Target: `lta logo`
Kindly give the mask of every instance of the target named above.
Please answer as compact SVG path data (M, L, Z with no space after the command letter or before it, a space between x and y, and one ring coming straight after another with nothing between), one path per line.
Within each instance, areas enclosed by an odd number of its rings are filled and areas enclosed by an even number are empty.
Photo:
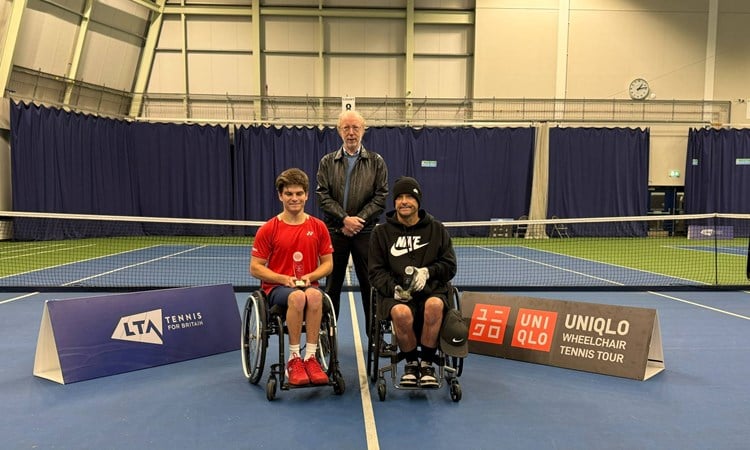
M150 311L127 316L121 318L111 337L113 339L161 345L163 344L162 333L162 310L158 309Z

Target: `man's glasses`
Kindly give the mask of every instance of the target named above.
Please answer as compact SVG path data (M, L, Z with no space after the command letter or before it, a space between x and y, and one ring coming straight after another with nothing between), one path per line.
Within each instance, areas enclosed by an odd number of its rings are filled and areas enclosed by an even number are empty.
M355 125L353 125L351 126L348 125L340 128L345 132L351 132L349 131L359 132L362 128L362 127Z

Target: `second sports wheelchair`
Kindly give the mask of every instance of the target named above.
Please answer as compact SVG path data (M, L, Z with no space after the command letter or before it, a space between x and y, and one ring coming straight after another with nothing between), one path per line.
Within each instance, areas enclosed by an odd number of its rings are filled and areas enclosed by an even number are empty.
M444 384L449 387L450 397L454 402L460 401L462 394L461 388L458 378L461 374L463 369L463 358L448 355L439 347L436 359L438 387L424 388L417 386L401 386L397 377L399 362L404 359L404 354L399 351L396 333L393 332L393 327L389 318L378 317L377 303L380 297L374 287L371 291L370 316L370 326L368 332L368 348L367 371L372 383L376 383L378 395L381 401L385 400L387 392L386 374L390 373L391 384L396 390L440 389ZM449 308L460 310L460 301L458 291L455 287L451 287L448 302ZM388 358L389 364L379 368L379 361L381 357ZM448 315L446 311L444 318Z
M269 401L274 400L278 386L282 391L294 388L321 387L317 385L294 386L289 384L286 378L285 336L288 332L285 321L286 307L275 305L269 308L265 293L261 289L252 293L247 300L243 311L241 341L241 355L244 374L250 383L257 384L262 376L270 336L278 335L278 363L271 364L270 373L266 386L266 396ZM335 312L329 296L324 293L323 299L323 314L319 334L317 358L329 378L328 386L332 386L335 394L340 395L345 391L345 382L340 370L337 352L337 328ZM303 336L306 330L303 324Z

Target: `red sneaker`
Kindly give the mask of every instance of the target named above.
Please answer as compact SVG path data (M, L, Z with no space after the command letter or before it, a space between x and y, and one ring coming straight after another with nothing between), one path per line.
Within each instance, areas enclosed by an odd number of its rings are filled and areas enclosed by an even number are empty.
M319 385L323 385L328 384L329 380L328 376L322 369L319 363L315 357L310 357L304 361L304 366L308 376L312 384Z
M310 383L310 379L308 377L305 364L298 355L287 362L287 377L290 385L305 385Z

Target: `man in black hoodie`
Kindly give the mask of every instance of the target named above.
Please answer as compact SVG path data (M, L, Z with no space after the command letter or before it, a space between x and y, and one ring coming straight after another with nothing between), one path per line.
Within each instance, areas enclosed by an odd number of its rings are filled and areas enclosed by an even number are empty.
M448 308L449 282L456 274L457 262L451 239L444 225L421 208L422 191L417 181L410 177L401 177L394 183L392 191L395 210L386 213L386 222L375 227L370 241L369 258L369 282L379 292L378 317L391 317L401 352L405 355L406 365L400 381L402 386L437 387L438 383L433 365L438 345L438 337L444 313Z

